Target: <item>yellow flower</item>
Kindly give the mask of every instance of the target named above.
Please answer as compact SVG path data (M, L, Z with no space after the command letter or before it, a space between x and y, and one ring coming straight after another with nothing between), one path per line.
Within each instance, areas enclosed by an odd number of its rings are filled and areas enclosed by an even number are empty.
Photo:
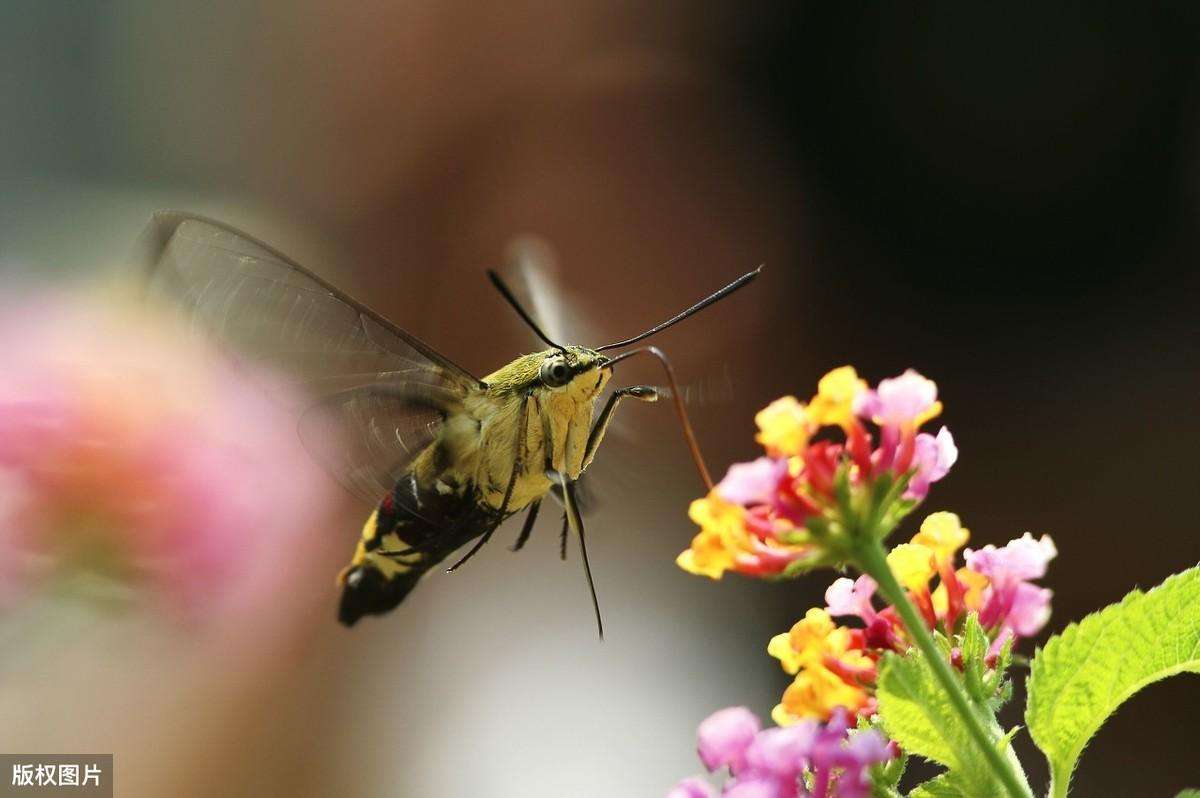
M939 564L946 563L952 560L955 554L969 539L969 530L963 527L958 516L951 512L942 511L930 514L922 523L919 532L912 538L911 543L925 546L932 550Z
M825 609L813 608L788 632L774 636L768 646L768 653L779 660L784 670L797 677L784 693L782 703L775 707L772 716L778 725L787 725L805 717L827 718L835 707L842 706L854 711L865 704L868 695L860 685L848 683L830 667L830 660L837 660L850 669L872 670L875 664L865 652L850 648L852 634L850 629L836 625Z
M736 554L747 545L747 533L744 526L744 509L739 505L732 504L723 500L713 492L707 497L693 501L689 508L689 516L702 529L694 538L689 549L681 553L676 561L679 566L690 573L718 579L733 566Z
M804 618L796 623L789 632L774 636L768 644L768 653L779 660L784 670L790 674L794 674L807 663L820 660L828 652L833 652L839 641L829 639L840 631L848 636L848 630L838 628L824 609L810 608ZM845 651L845 643L841 643L840 651Z
M852 407L855 396L868 388L866 382L860 379L852 366L844 366L828 372L818 383L818 392L808 406L807 414L812 424L818 426L835 425L845 427L849 425L854 416Z
M680 553L676 560L677 565L686 571L695 575L707 576L712 579L720 579L724 572L732 567L734 560L733 556L724 546L719 535L705 532L701 532L694 537L690 548Z
M812 663L796 676L792 684L785 690L781 702L772 710L772 719L778 726L787 726L807 717L814 717L823 720L828 719L835 707L844 707L853 713L867 704L868 694L862 686L849 684L828 668L819 663Z
M801 454L807 445L813 426L804 405L793 396L786 396L774 401L755 415L755 422L760 431L756 436L756 441L762 445L774 456L793 456Z
M897 545L887 556L887 562L899 582L908 590L918 592L927 588L929 581L935 572L934 551L925 545L910 543Z
M775 635L768 644L768 653L779 660L783 669L790 674L795 674L802 668L814 663L822 663L827 656L834 657L854 667L869 667L873 664L861 651L850 650L851 632L849 628L836 625L826 610L818 608L810 608L803 619L795 623L789 632Z

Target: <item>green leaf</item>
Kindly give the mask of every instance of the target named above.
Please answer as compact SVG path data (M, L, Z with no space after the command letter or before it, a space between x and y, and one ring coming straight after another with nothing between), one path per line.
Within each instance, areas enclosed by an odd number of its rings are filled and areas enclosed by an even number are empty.
M884 661L877 685L877 696L882 722L888 736L897 741L906 752L917 754L947 767L950 772L947 779L938 783L938 788L951 784L963 794L985 796L997 792L995 781L989 766L920 652L914 650L903 656L889 654ZM995 727L994 717L986 705L980 705L972 695L972 704L986 726ZM928 793L935 796L942 793Z
M885 763L872 765L869 771L871 783L871 798L894 798L900 795L898 789L899 783L903 776L908 764L908 755L901 752L901 755ZM880 728L879 733L884 733ZM864 725L860 722L860 728Z
M1090 615L1050 639L1045 647L1037 652L1031 664L1026 721L1032 737L1050 761L1053 796L1063 796L1083 748L1109 716L1113 714L1122 703L1148 684L1182 672L1200 672L1200 568L1192 568L1167 580L1147 593L1135 590L1118 603Z
M963 790L960 785L956 784L956 780L950 773L944 773L919 785L910 792L907 798L972 798L971 794Z
M1176 798L1200 798L1200 789L1185 789L1177 794Z

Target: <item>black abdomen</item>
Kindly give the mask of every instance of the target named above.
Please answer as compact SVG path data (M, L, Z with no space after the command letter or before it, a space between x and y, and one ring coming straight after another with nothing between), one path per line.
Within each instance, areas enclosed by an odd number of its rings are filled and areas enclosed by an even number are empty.
M478 537L499 520L495 513L478 506L473 485L446 493L420 487L411 474L399 480L368 520L351 564L339 578L343 588L338 615L340 623L351 626L365 615L384 614L395 608L430 570L463 544Z

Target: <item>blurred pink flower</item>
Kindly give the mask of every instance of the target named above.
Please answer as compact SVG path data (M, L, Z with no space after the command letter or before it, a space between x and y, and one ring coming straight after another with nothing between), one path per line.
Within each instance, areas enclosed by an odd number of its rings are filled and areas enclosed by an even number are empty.
M745 505L766 504L775 503L781 481L788 475L788 463L786 459L777 459L769 457L762 457L750 462L732 464L716 489L719 496L727 502Z
M870 793L869 766L893 759L898 753L895 745L874 729L852 732L851 715L839 708L826 724L819 726L809 755L813 774L812 795L816 798L833 795L843 798L866 798Z
M778 781L771 779L763 779L754 778L746 780L739 780L735 783L728 785L722 794L724 798L790 798L790 794L782 791Z
M745 751L761 728L758 718L745 707L731 707L713 713L701 723L698 729L698 754L705 767L711 771L727 765L735 775L744 765Z
M40 296L0 310L0 425L0 548L5 554L2 587L9 598L62 570L81 567L156 587L172 606L190 612L221 606L244 590L278 589L267 567L283 547L305 545L294 537L326 512L331 498L328 482L313 468L298 445L294 421L269 400L261 388L149 310L119 302L89 303L78 297Z
M779 727L765 730L755 738L746 754L749 771L774 781L795 782L802 774L805 767L820 724L814 718L786 727Z
M743 706L717 711L701 724L699 730L701 758L710 772L729 765L731 778L724 786L721 795L725 798L863 798L870 794L870 767L897 757L896 746L875 730L852 731L849 713L839 707L826 724L810 718L788 726L760 730L758 719ZM679 783L667 798L705 798L713 793L705 782L693 778Z
M855 397L853 407L855 415L872 420L881 427L919 427L924 421L937 415L941 407L937 400L937 385L911 368L898 377L881 380L877 388L860 392Z
M715 793L713 787L699 777L689 777L676 784L665 798L714 798Z

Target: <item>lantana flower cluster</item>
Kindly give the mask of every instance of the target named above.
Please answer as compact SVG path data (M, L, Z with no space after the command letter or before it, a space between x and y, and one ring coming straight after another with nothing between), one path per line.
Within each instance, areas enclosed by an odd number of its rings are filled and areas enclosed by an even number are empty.
M953 437L943 425L935 435L919 429L941 413L936 384L911 369L870 389L851 365L829 371L819 382L817 394L806 404L791 396L779 398L756 415L757 439L766 455L751 462L735 464L707 496L693 502L688 514L702 529L676 561L685 571L718 579L728 570L759 577L786 576L820 566L840 564L846 559L845 541L863 527L884 535L927 494L931 484L944 477L958 457ZM841 441L823 435L823 431L841 432Z
M1044 575L1049 561L1057 552L1049 535L1036 540L1028 533L1000 548L990 545L964 553L965 566L956 566L957 553L970 537L956 514L939 511L928 516L910 542L898 544L886 559L929 629L951 637L959 631L968 612L975 612L991 642L989 657L993 662L1007 642L1036 634L1049 619L1051 591L1031 583ZM854 580L839 577L825 592L826 607L810 609L788 632L772 637L767 650L794 679L771 714L774 721L783 727L807 719L827 719L843 709L868 717L875 712L874 689L877 663L887 651L903 654L913 645L893 606L877 607L875 580L865 574ZM834 619L858 619L854 625L839 625Z
M727 798L865 798L871 791L870 767L896 758L897 747L874 729L853 730L851 714L837 711L824 723L812 719L784 728L762 729L757 717L744 707L732 707L716 712L700 724L698 732L698 752L703 763L711 773L728 767L729 778L720 794ZM713 787L703 779L692 777L681 782L668 794L668 798L712 798L715 794Z

